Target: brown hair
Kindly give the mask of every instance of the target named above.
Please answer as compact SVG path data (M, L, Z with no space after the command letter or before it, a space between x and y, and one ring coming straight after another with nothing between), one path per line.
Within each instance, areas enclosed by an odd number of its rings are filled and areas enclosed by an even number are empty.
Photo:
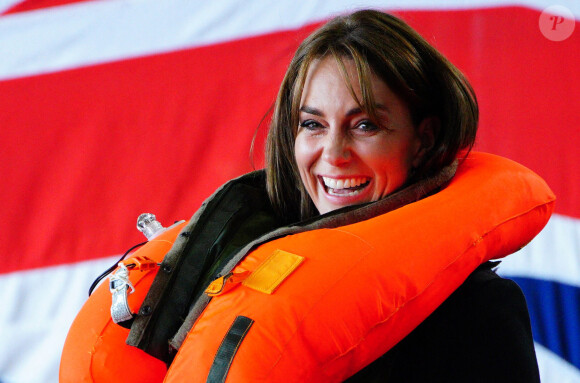
M275 209L288 219L308 218L316 214L316 210L306 191L299 174L294 155L294 145L298 124L300 102L308 68L313 61L330 55L334 57L345 74L343 59L351 59L356 67L363 100L357 100L370 119L377 116L371 88L371 73L375 73L400 97L405 101L410 111L413 122L417 127L426 117L435 118L438 123L433 146L426 154L421 165L413 171L412 181L434 174L451 163L462 149L470 150L474 143L477 129L478 107L474 92L467 80L461 72L405 22L389 14L372 10L363 10L351 14L334 18L313 33L301 43L290 64L281 85L277 98L266 144L266 169L268 194Z

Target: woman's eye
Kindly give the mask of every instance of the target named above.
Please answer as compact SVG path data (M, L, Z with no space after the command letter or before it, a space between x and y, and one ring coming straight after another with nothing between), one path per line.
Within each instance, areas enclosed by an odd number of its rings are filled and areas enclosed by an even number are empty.
M307 120L300 123L300 127L305 128L309 130L315 130L321 127L321 125L317 122L313 120Z
M368 132L373 132L379 129L377 125L370 121L362 121L355 126L355 129L361 132L367 133Z

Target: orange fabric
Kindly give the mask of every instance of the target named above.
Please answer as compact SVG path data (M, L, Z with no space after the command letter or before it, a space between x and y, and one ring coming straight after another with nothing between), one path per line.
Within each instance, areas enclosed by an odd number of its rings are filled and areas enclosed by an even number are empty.
M107 281L105 281L91 295L75 319L68 333L61 358L60 383L103 382L161 382L166 374L166 364L138 349L125 344L129 331L113 322L110 315L111 297ZM131 258L147 257L159 263L171 247L177 235L185 223L183 223L164 232L133 253L125 263L130 262ZM138 311L159 268L148 268L144 271L134 270L129 273L129 277L135 288L135 292L128 297L129 305L134 313Z
M473 152L461 166L449 186L439 193L381 216L341 228L316 230L289 236L266 243L250 253L233 271L254 271L274 252L280 250L304 257L302 264L282 281L272 294L266 294L239 284L212 299L188 335L165 377L167 383L205 381L219 345L237 315L244 315L255 321L234 358L226 382L331 382L343 380L383 354L413 329L455 290L478 265L490 259L500 258L517 250L531 240L545 225L551 214L555 197L542 179L524 167L501 157ZM127 369L151 368L154 372L148 377L125 377L124 382L157 382L163 380L164 370L156 367L153 357L123 344L128 331L112 324L109 317L110 293L106 290L95 292L71 328L61 366L61 377L68 377L63 382L84 381L109 382L113 372L97 371L121 367ZM91 355L108 355L109 364L89 365ZM135 300L143 299L148 286L144 282L133 295ZM75 378L89 376L89 370L93 380L82 380ZM108 293L106 300L96 293ZM99 333L111 336L97 339Z

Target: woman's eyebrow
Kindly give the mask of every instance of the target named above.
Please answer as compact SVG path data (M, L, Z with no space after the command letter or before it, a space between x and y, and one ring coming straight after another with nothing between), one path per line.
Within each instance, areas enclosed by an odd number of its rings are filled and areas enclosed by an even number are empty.
M320 110L316 108L305 105L301 107L300 107L299 111L310 114L322 117L324 116L324 113ZM351 116L363 113L362 109L359 107L355 107L346 112L346 116ZM376 103L375 108L382 111L388 111L387 107L381 104L377 104Z
M304 105L305 106L300 107L299 111L304 112L310 114L311 114L322 117L323 115L322 111L321 111L318 109Z
M351 109L346 113L346 116L350 117L359 114L364 113L364 112L360 107L356 107ZM378 110L388 112L388 108L382 104L375 104L375 108Z

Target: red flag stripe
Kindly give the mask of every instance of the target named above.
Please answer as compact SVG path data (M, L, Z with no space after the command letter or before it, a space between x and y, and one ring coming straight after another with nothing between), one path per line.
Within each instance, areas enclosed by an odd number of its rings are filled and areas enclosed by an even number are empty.
M0 197L6 207L0 231L8 235L0 250L4 254L11 254L0 267L2 272L73 262L116 254L141 239L135 228L136 216L145 211L156 213L164 224L189 217L214 188L229 178L251 170L248 155L251 139L259 122L272 103L285 68L299 41L316 26L312 25L297 30L270 34L204 47L0 82L0 104L6 112L0 116L4 146L4 158L0 170L11 186L0 190ZM541 174L554 189L558 197L557 212L580 218L579 179L561 173L560 168L578 173L579 156L574 146L580 134L571 123L578 105L580 87L574 64L578 62L579 33L574 33L568 40L558 43L547 40L538 30L539 11L522 8L493 8L489 9L445 12L412 11L400 14L437 46L468 75L476 89L482 109L479 148L507 156L523 163Z

